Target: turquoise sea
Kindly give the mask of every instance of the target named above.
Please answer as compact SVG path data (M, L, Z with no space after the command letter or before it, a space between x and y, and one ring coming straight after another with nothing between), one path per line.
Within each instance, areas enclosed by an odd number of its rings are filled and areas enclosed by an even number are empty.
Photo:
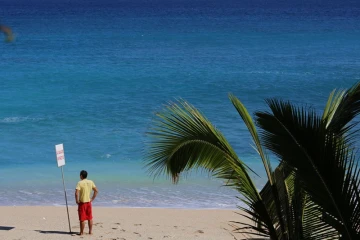
M240 98L250 111L266 110L264 98L279 97L320 109L324 107L329 92L335 88L347 88L360 79L360 4L355 1L291 1L199 0L158 0L154 1L138 0L129 1L37 0L0 0L0 22L12 27L17 41L10 43L0 42L0 205L65 205L60 172L56 165L54 144L64 143L66 163L64 169L66 186L70 205L74 205L73 193L81 169L89 170L89 179L93 179L101 192L95 202L97 206L128 207L221 208L235 208L238 203L236 192L221 186L222 182L200 171L191 174L177 185L172 185L167 178L154 179L146 173L143 157L147 131L155 112L168 102L177 98L186 99L202 111L224 134L242 159L261 176L255 179L259 188L266 182L260 161L252 147L249 135L226 95L231 92Z

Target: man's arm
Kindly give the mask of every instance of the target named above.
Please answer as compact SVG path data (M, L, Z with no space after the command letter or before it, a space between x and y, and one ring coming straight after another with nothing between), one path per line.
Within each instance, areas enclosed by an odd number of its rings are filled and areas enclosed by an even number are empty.
M91 202L94 201L94 200L96 197L98 193L98 191L96 187L94 187L92 188L94 192L92 198L91 197Z
M75 200L78 205L79 203L79 191L80 190L76 189L75 194Z

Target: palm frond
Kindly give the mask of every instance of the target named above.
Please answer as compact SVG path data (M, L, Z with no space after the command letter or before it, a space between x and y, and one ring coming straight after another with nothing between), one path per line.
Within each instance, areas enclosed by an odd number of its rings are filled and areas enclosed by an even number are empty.
M339 106L341 101L342 101L346 91L342 90L338 91L337 92L335 88L330 94L327 103L326 103L322 118L325 122L326 120L326 126L327 128L330 124L333 118L335 113Z
M339 91L335 94L334 90L330 95L327 103L325 109L323 116L327 123L327 128L331 129L332 132L338 135L342 135L345 133L347 133L356 126L357 122L351 124L351 122L360 112L360 81L352 87L346 91Z
M303 187L303 183L299 177L298 178L296 172L291 172L286 180L285 179L286 186L289 192L289 198L291 202L291 209L292 213L290 215L293 226L294 237L292 239L296 240L309 239L338 239L339 237L338 231L330 224L324 221L322 217L323 210L316 204L312 202L310 196L306 192Z
M353 200L356 196L355 189L360 186L353 183L359 179L350 180L358 170L353 167L352 170L348 170L348 166L354 166L355 160L348 151L350 151L344 139L340 139L329 132L324 121L311 109L298 108L287 102L272 99L266 101L273 113L261 112L256 113L258 125L263 129L262 136L263 142L266 147L295 170L303 181L307 191L312 197L316 203L333 215L340 221L344 223L342 234L349 237L349 239L355 239L359 233L351 222L345 222L353 218L351 213L358 210L359 206L352 204Z
M277 229L277 236L281 239L288 239L292 234L290 226L287 222L287 217L291 213L287 212L289 207L289 203L287 199L287 192L283 185L284 179L282 174L283 172L278 169L275 170L275 174L273 174L270 162L264 151L253 120L245 107L238 98L231 94L229 94L229 98L247 127L252 137L255 144L256 148L255 148L261 159L267 175L268 179L268 183L270 186L271 191L262 191L262 197L268 209L269 214L271 214L273 223L276 223L275 229Z
M252 118L248 112L246 108L239 99L234 96L233 94L229 94L229 98L247 127L252 137L256 147L256 149L262 161L269 181L272 186L273 182L271 171L272 173L272 171L270 162L268 158L265 154L261 144L260 139L257 132L256 127Z
M265 227L272 238L277 239L272 223L262 199L248 173L249 169L238 157L235 152L218 129L213 126L196 108L184 101L180 101L177 103L172 103L166 106L162 112L156 114L157 118L154 121L153 127L148 133L151 139L148 145L148 149L146 158L148 162L147 166L151 174L155 176L163 174L171 176L175 182L179 179L180 173L195 168L201 168L205 169L215 176L226 180L229 186L237 190L244 197L243 200L252 210L247 213L253 213L254 220Z
M319 116L314 109L294 106L288 102L272 99L266 101L272 112L256 112L256 123L262 130L259 135L253 120L244 105L233 95L229 93L229 98L250 132L257 151L263 163L268 179L267 183L259 193L249 175L250 169L237 155L225 138L196 108L184 101L180 101L166 105L163 111L157 114L153 126L148 133L150 137L146 158L148 170L153 176L166 175L172 177L174 184L178 181L181 173L187 172L192 169L204 169L216 177L226 180L226 185L235 189L241 194L239 198L247 207L240 207L242 216L254 222L233 222L239 225L236 230L249 235L248 239L291 239L295 240L306 239L312 240L321 239L360 239L360 175L359 162L355 156L356 124L353 120L360 112L360 81L347 91L334 91L330 94L323 115ZM273 171L264 149L269 150L279 158L280 165Z

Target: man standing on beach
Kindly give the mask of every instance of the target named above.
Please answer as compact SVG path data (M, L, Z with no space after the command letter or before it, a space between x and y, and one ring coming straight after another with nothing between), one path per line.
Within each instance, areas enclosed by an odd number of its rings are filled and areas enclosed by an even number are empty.
M96 198L98 191L93 181L87 179L87 177L88 173L84 170L83 169L80 173L80 178L82 180L78 182L76 187L75 196L76 203L78 204L78 212L80 223L80 235L84 235L85 221L88 220L89 234L92 234L92 227L93 223L92 218L93 220L92 213L92 201ZM90 197L92 190L94 191L93 195L90 199Z

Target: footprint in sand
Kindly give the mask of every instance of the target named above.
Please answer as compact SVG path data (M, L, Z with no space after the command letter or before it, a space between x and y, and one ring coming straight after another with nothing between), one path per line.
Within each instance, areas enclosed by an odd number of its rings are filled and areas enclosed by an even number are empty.
M196 233L204 233L204 231L202 230L197 230Z
M134 224L134 226L142 226L142 224Z
M117 225L122 225L119 223L114 223Z
M136 232L133 233L137 235L140 237L141 237L141 234L140 234Z
M102 228L104 227L100 224L104 224L102 223L96 223L92 225L96 226L101 225L98 227Z
M119 229L117 228L111 228L114 230Z

